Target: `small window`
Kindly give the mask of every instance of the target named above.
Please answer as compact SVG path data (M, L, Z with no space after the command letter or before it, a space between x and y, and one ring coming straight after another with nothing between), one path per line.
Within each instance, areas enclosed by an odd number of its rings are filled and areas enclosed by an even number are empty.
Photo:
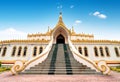
M5 56L7 49L7 47L4 47L3 51L2 56Z
M101 46L100 49L101 56L104 56L103 49Z
M34 47L33 54L33 56L36 56L37 52L37 47Z
M43 50L43 47L40 47L39 50L39 54L41 54Z
M99 57L98 56L98 51L97 47L94 47L94 50L95 56Z
M15 56L16 48L17 47L13 47L12 54L11 56Z
M81 55L82 53L82 48L80 47L79 46L78 50Z
M88 52L87 47L84 47L84 50L85 56L88 56Z
M116 56L119 57L119 52L117 47L113 48L115 49Z
M108 47L105 47L105 51L107 56L109 57L110 56Z
M24 47L23 57L24 56L26 56L27 51L27 47Z
M21 54L22 47L19 47L18 50L18 56L22 55Z

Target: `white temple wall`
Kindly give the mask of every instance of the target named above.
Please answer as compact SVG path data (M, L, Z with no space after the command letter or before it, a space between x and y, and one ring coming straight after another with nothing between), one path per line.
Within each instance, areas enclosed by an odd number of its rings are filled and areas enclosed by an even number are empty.
M84 47L87 47L88 51L88 58L89 58L95 61L103 60L112 61L120 61L120 55L118 58L116 55L114 48L117 47L119 52L119 56L120 54L120 44L99 44L101 43L97 44L91 44L87 43L89 44L85 43L80 43L82 44L74 44L75 48L76 46L77 51L80 46L82 49L83 56L84 54L85 56L84 51ZM98 56L99 54L98 58L96 55L95 57L94 47L97 47L98 51ZM108 47L110 56L107 56L106 54L105 47ZM103 49L104 56L101 56L101 54L99 48L102 47Z
M9 44L3 45L0 53L0 61L5 60L29 60L37 56L38 54L39 56L39 48L42 47L43 47L43 51L48 44L46 43L15 43L13 44ZM119 56L120 54L120 44L113 44L105 43L107 44L103 43L76 43L72 44L74 45L77 50L78 50L79 47L83 48L82 49L82 54L85 55L84 52L84 47L87 47L88 53L88 58L92 59L94 61L104 60L109 61L120 61L120 55L118 58L116 55L114 48L117 47L119 52ZM4 46L5 47L7 47L7 51L4 57L2 55ZM105 47L108 47L110 56L107 56L105 51ZM21 46L22 47L21 54L22 55L18 56L18 48ZM35 56L33 56L34 47L37 47L37 55ZM98 51L98 55L100 56L95 56L94 47L97 47ZM15 56L12 56L13 48L15 45L17 49L16 48ZM27 48L27 52L26 56L23 56L24 50L25 45ZM102 47L103 49L104 56L101 56L101 54L99 48Z
M48 44L44 44L34 43L29 44L25 43L27 44L16 44L6 45L7 49L5 56L2 56L3 50L3 49L5 46L2 47L0 54L0 59L3 60L28 60L34 58L35 56L33 56L34 47L37 47L37 52L36 57L38 54L39 56L39 48L42 47L43 47L43 51L47 45ZM16 49L15 56L12 56L13 48L15 45L16 47ZM18 49L19 47L23 47L22 48L20 56L18 56ZM24 51L24 47L28 47L27 48L26 56L23 56Z

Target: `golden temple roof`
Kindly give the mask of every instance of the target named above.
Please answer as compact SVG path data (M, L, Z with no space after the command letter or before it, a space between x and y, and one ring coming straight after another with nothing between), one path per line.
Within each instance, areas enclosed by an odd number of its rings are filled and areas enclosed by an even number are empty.
M120 41L114 40L87 40L81 39L83 40L76 39L78 40L72 40L73 43L115 43L120 44Z
M84 34L80 33L80 34L73 33L70 35L74 36L78 36L85 37L93 37L94 39L94 35L92 34Z
M46 39L38 40L40 39L34 40L35 39L31 40L8 40L0 41L0 44L9 43L31 43L35 42L40 43L48 43L50 41L48 40L44 40Z

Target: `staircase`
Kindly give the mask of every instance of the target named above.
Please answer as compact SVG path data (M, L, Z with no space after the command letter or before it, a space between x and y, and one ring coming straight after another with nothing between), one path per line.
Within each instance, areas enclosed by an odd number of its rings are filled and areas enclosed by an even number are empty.
M102 74L98 72L97 72L94 70L81 63L77 62L74 58L69 48L68 44L53 44L52 48L46 60L42 63L40 63L29 69L24 71L25 72L19 73L22 74L42 74L51 75L55 74L60 75L60 74L64 75L68 74L66 75L77 74Z

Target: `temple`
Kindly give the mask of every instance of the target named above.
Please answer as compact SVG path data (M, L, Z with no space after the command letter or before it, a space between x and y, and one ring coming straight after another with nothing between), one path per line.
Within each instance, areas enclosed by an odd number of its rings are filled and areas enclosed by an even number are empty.
M72 70L70 72L70 68L80 67L76 65L79 64L81 65L82 62L83 66L86 66L86 70L88 68L92 69L97 72L89 72L92 73L97 73L101 72L104 74L108 74L110 71L109 66L113 66L120 65L120 41L110 40L98 40L94 39L94 35L93 34L89 34L79 33L79 34L74 31L74 27L71 28L73 29L68 29L64 23L62 17L62 13L60 13L58 22L57 23L53 29L52 30L49 26L48 29L49 30L45 33L41 33L29 34L28 33L27 40L10 40L0 41L0 62L1 60L2 64L9 65L13 65L12 69L11 70L13 74L16 74L20 72L23 73L38 73L40 72L33 71L32 67L35 68L35 65L45 63L46 68L43 69L50 69L46 72L45 70L44 72L42 71L39 73L56 74L54 73L58 74L62 73L63 74L67 72L64 69L65 66L67 69L67 65L69 67L68 74L73 74L80 73L80 71ZM59 72L58 70L60 70L60 67L64 67L63 68L61 69L65 71ZM56 72L51 71L52 67L54 67L54 71L56 68ZM50 63L48 65L48 61L52 63ZM38 66L40 67L44 66L42 65ZM59 65L59 62L63 62L61 63ZM76 64L74 67L74 63ZM19 67L15 67L19 65ZM28 72L31 71L33 72Z

